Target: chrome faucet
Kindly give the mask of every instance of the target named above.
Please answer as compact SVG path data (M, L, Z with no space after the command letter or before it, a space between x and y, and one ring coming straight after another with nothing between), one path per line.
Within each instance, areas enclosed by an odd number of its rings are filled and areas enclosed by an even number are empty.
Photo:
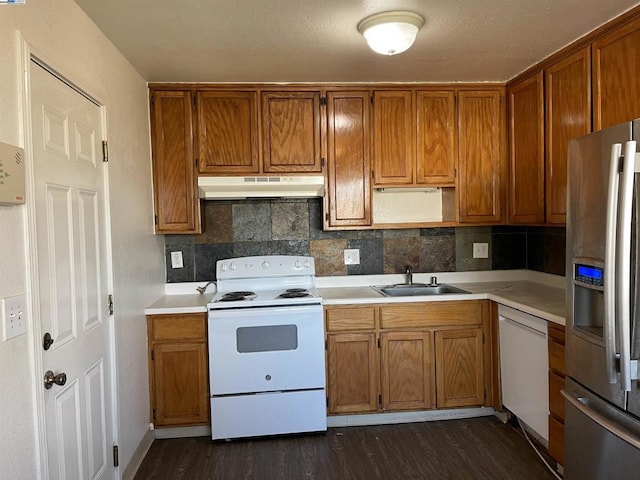
M210 284L215 283L214 281L208 281L204 286L196 287L196 289L201 295L204 294L207 288Z
M412 285L413 283L413 272L412 267L411 265L407 265L406 268L406 273L407 277L406 282L408 285Z

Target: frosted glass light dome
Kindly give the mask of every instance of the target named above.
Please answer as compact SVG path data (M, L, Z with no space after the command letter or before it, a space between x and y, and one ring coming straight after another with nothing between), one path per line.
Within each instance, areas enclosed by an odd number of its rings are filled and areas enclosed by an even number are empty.
M394 55L404 52L412 46L419 30L424 25L424 18L418 14L412 12L394 11L376 14L366 18L359 22L358 27L359 32L364 36L371 49L377 53L387 55Z

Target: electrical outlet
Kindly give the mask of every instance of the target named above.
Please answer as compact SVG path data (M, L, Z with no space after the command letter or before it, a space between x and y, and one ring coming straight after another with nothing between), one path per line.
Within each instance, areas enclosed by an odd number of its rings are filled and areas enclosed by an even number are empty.
M5 341L23 334L27 332L26 314L25 295L16 295L18 296L9 297L2 299L3 325L3 337Z
M488 243L473 243L473 258L488 258Z
M177 268L184 268L182 251L173 251L175 252L171 252L171 264L172 268L176 269Z
M360 254L359 249L345 249L344 252L344 264L347 265L356 265L360 264Z

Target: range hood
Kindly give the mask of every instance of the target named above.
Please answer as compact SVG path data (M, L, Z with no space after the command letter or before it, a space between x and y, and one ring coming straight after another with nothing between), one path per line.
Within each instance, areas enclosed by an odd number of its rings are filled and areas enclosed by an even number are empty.
M323 197L325 192L324 176L253 176L231 177L198 177L199 198L204 199L216 199L220 200L228 199L264 198L297 197L305 198L312 197Z

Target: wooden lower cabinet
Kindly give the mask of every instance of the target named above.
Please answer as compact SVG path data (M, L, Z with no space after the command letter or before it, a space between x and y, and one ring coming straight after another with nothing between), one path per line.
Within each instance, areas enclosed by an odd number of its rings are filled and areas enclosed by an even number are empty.
M565 328L560 325L549 323L548 333L549 369L549 453L552 458L561 464L564 464L564 434L565 402L561 392L564 387L566 371L565 368Z
M364 413L478 406L485 405L485 380L491 376L485 374L485 345L483 341L483 331L489 320L487 301L467 301L411 303L359 306L329 306L325 308L327 339L327 360L328 414Z
M378 407L378 357L375 333L344 333L327 335L327 342L328 410L330 414L375 412Z
M444 408L480 405L484 404L483 336L481 328L472 328L468 329L452 329L435 332L436 352L437 408Z
M156 427L171 426L187 426L209 424L209 401L206 326L206 314L180 314L178 315L152 315L147 317L149 345L149 369L151 412L151 420Z
M434 396L433 381L434 377L433 362L433 334L429 332L386 332L381 334L381 401L383 410L416 410L433 408L434 402Z

